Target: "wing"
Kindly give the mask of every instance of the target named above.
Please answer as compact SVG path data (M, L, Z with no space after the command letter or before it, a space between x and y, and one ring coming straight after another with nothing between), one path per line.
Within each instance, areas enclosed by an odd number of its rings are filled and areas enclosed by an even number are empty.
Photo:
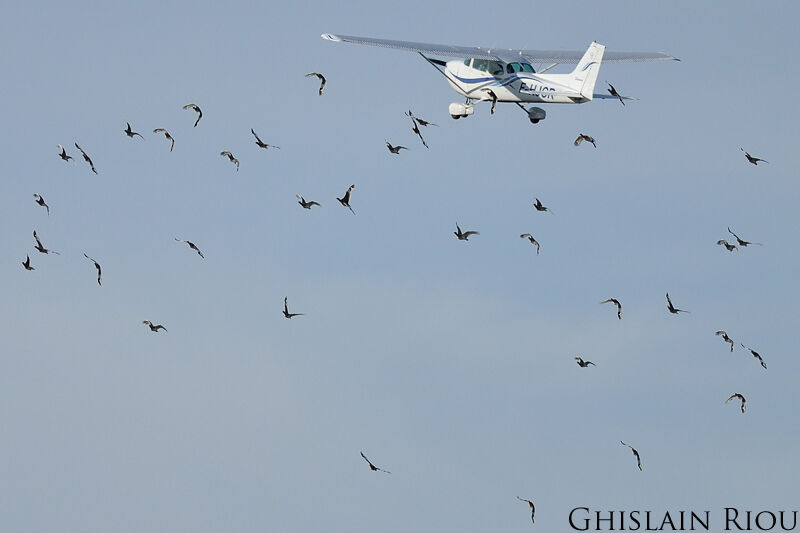
M459 46L396 40L381 39L366 37L339 35L326 33L321 35L323 39L335 42L344 42L410 51L435 55L464 58L468 57L490 59L501 59L507 61L518 61L521 57L535 63L578 64L586 51L566 51L511 49L471 46ZM603 57L603 63L634 62L643 62L665 60L678 60L674 57L663 53L637 52L612 52L606 51Z

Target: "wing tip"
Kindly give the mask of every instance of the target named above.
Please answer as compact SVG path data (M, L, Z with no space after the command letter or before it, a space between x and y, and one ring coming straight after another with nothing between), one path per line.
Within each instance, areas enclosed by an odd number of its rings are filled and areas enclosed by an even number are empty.
M320 35L322 39L327 40L334 42L341 42L342 40L340 37L334 34L326 33L324 33Z

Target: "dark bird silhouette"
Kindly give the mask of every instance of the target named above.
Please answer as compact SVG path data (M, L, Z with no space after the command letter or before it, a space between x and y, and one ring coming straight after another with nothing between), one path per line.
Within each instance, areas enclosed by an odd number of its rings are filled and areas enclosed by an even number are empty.
M374 465L365 455L363 451L360 452L360 453L362 457L368 464L371 471L378 471L383 472L388 474L392 473L388 471L380 468Z
M26 255L26 259L22 264L25 269L29 271L35 270L35 268L31 266L30 261L30 259L28 255Z
M36 202L39 206L45 207L48 215L49 217L49 207L41 195L34 193L33 196Z
M414 117L412 117L412 122L413 126L412 131L419 137L423 144L426 148L430 148L429 147L423 137L419 129L417 119Z
M354 215L352 208L349 203L351 194L355 187L354 183L348 188L346 192L342 198L336 198L341 204L351 210Z
M741 401L741 405L740 408L742 413L745 413L746 409L746 400L743 395L739 393L735 393L729 397L725 402L726 404L735 398L739 399Z
M725 247L729 252L731 252L737 249L737 246L729 243L724 239L721 239L716 242L717 245L721 245Z
M166 129L162 128L157 128L152 131L155 133L163 133L166 139L170 141L171 143L170 151L173 151L174 146L175 142L174 139Z
M574 358L579 366L583 368L585 368L589 366L590 365L597 366L592 361L584 360L579 356L575 356Z
M166 332L168 331L162 324L154 325L151 321L147 320L143 320L142 323L148 325L149 329L153 332L156 332L160 330L164 330Z
M462 232L462 231L458 224L456 224L457 230L454 234L458 239L464 241L468 241L468 238L472 235L479 235L479 231L472 231Z
M618 97L623 106L625 105L623 98L616 90L613 85L606 81L606 82L609 86L608 92L613 96Z
M666 296L668 304L667 307L670 313L675 314L679 313L680 312L688 313L690 312L685 310L679 309L674 307L672 303L668 293L666 293Z
M578 146L584 141L586 141L590 143L596 148L596 143L593 137L590 136L582 133L581 132L577 138L576 138L574 142L574 146Z
M76 143L74 143L76 147L81 153L84 160L86 162L90 165L91 170L96 174L98 174L98 173L93 163L93 162L86 152Z
M533 206L537 211L541 212L545 211L551 213L549 214L554 214L551 209L543 205L539 199L537 198L536 197Z
M540 250L540 243L529 233L524 233L520 235L520 238L527 238L531 244L536 246L537 250L537 255L539 254Z
M94 265L97 271L97 281L99 285L102 285L101 280L102 282L102 272L101 267L98 262L97 262L93 259L90 257L84 252L83 255L88 259L93 262Z
M193 127L196 127L201 119L203 115L203 114L200 108L195 104L191 103L183 106L183 110L190 109L191 109L198 113L198 116L195 123Z
M617 308L617 313L618 319L622 320L621 319L622 310L622 306L621 304L617 299L613 298L609 298L599 303L603 304L608 303L613 303Z
M239 168L239 160L233 156L233 154L229 151L225 150L225 151L220 152L220 155L228 158L231 163L235 164L237 172L238 172Z
M175 241L179 242L183 242L187 244L188 245L190 249L194 250L201 258L205 258L203 254L196 245L192 242L187 240L183 240L176 237Z
M35 249L41 253L48 254L52 253L53 254L60 255L60 253L56 251L50 250L44 247L38 237L36 230L34 230L33 235L36 242Z
M522 497L517 496L517 498L521 501L525 502L528 504L531 511L531 517L532 523L535 523L535 507L533 502L529 500L521 498Z
M67 154L64 147L62 145L58 144L57 146L61 151L59 155L60 158L65 161L69 161L69 160L73 159L73 157L68 155Z
M134 136L138 136L143 139L142 135L136 132L132 131L130 124L126 122L126 128L124 132L128 137L133 138Z
M297 199L298 197L298 202L303 208L307 209L311 209L312 206L317 205L317 206L321 206L322 205L317 202L312 200L313 201L306 201L300 194L296 194Z
M485 89L486 91L489 95L492 101L491 109L490 110L490 114L492 115L495 113L497 100L497 95L490 89Z
M263 142L252 128L251 127L251 132L255 138L256 139L255 144L261 148L266 149L270 148L270 147L278 149L280 149L280 147L266 143Z
M294 317L295 316L300 316L306 314L304 313L290 313L288 310L288 297L285 297L284 302L284 308L283 313L285 317L285 318L290 319Z
M759 353L752 349L747 347L743 344L740 343L742 347L743 347L749 351L756 359L758 359L761 365L764 369L767 369L767 366L762 357Z
M642 471L642 465L639 453L637 450L630 445L627 444L622 441L620 441L622 445L626 446L630 448L637 461L637 465L640 471Z
M411 110L407 110L409 111L405 114L414 120L420 125L424 127L431 126L437 126L438 128L438 125L420 118L414 115Z
M762 246L763 244L762 243L752 242L746 241L740 238L738 235L731 231L729 227L727 229L730 234L736 239L739 246L744 247L745 247L749 245L757 245Z
M321 82L318 92L320 96L323 94L325 88L326 82L326 78L321 74L316 72L313 72L306 74L305 77L309 77L316 76Z
M404 149L408 150L409 149L405 147L400 145L394 146L387 140L386 145L389 151L393 154L399 154L400 150Z
M740 147L740 150L744 152L745 156L748 161L749 162L755 165L757 165L759 161L760 162L768 163L769 162L760 158L751 156L748 152L744 151L744 149Z
M717 336L721 336L724 342L729 343L730 347L730 351L733 352L734 350L734 342L728 335L724 330L719 330L715 332L716 337Z

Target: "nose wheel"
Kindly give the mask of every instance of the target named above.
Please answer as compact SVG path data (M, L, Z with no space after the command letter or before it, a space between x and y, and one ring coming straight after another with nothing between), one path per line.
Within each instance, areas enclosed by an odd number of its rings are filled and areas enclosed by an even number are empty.
M450 103L448 110L450 115L453 119L457 119L468 116L474 114L474 105L465 103Z

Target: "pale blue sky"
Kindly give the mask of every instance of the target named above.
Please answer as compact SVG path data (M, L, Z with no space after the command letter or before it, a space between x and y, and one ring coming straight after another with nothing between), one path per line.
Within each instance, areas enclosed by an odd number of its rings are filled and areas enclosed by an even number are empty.
M798 316L797 186L795 166L796 3L609 2L548 4L465 2L451 8L426 2L274 5L259 3L16 4L0 21L2 146L2 354L0 361L0 528L4 531L193 531L566 531L568 510L579 505L595 509L712 510L712 526L720 523L722 507L785 509L795 505L798 444L794 325ZM594 39L614 50L664 51L682 62L602 66L599 78L640 99L623 107L611 100L572 106L547 106L548 119L534 127L515 106L477 106L474 117L453 122L446 106L462 99L415 54L322 41L323 32L469 45L582 50ZM765 245L729 253L713 243L728 236L726 227ZM409 109L440 126L423 130L431 150L418 143L403 112ZM99 176L78 160L66 164L57 157L58 142L77 158L76 141L93 157ZM455 223L482 232L465 244L454 238ZM624 303L623 321L599 301L613 295ZM578 131L594 135L599 148L571 146ZM359 456L360 449L393 475L372 474ZM335 201L354 182L353 215ZM665 308L665 291L691 315L671 316ZM735 391L746 395L749 411L722 402ZM101 262L105 281L100 288L84 252ZM287 321L281 315L284 296L304 316ZM296 205L295 192L324 205L309 212ZM320 98L317 80L303 78L310 71L324 72L329 84ZM745 161L739 146L771 162L756 168ZM34 251L32 230L61 257ZM759 350L769 367L765 372L738 342ZM531 231L542 244L541 255L517 235ZM738 344L732 355L715 330L724 328ZM383 139L412 148L396 157L387 152ZM165 324L169 333L151 335L143 319ZM175 150L152 129L165 126L176 139ZM176 236L196 242L206 259L173 240ZM239 172L218 153L227 148L242 162ZM180 108L192 101L205 113L196 129L194 113ZM281 150L259 150L249 129ZM620 438L641 451L642 473ZM552 208L556 216L534 212L534 196ZM537 502L536 525L518 496ZM576 353L598 364L582 370L571 359ZM49 218L31 194L42 194L52 209ZM127 120L145 141L122 135ZM28 253L36 271L21 269Z

